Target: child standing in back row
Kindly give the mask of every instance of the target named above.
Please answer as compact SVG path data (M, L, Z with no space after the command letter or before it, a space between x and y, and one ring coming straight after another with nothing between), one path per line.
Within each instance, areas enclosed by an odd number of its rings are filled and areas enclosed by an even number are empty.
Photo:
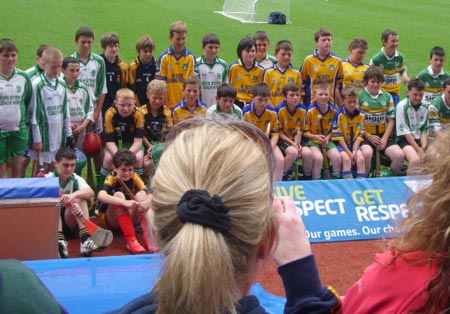
M169 30L170 34L169 38L172 44L159 58L158 61L156 73L156 78L166 80L168 92L168 106L171 110L182 100L183 94L183 83L186 78L196 75L196 57L185 47L187 36L187 26L185 22L177 21L172 23Z
M129 69L128 86L136 95L136 104L138 107L146 104L148 100L147 97L147 85L155 78L156 70L156 60L154 56L155 44L153 40L148 36L141 36L136 43L136 52L138 53L138 57L131 63Z
M217 34L211 34L204 35L202 42L202 48L204 53L201 57L197 58L197 69L202 85L201 100L206 104L208 108L214 105L216 101L217 88L228 80L228 66L227 62L219 58L218 54L220 47L220 40Z

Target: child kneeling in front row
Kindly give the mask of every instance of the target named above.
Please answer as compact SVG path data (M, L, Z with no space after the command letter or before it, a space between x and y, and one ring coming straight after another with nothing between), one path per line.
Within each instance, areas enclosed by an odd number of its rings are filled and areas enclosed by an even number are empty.
M98 201L104 205L100 209L105 215L106 224L112 229L120 227L125 237L127 249L133 254L138 254L145 253L147 250L151 252L160 251L149 229L148 223L145 214L149 207L150 199L145 191L146 186L138 174L134 173L134 166L136 163L136 157L134 153L128 150L119 150L113 157L113 172L107 176L102 189L98 195ZM144 239L147 249L138 242L134 226L140 221L143 231Z
M344 104L337 112L333 124L332 140L336 142L336 146L342 158L342 175L344 179L353 179L352 166L356 164L358 179L366 177L364 156L362 152L361 144L363 140L364 120L364 116L357 107L358 107L358 103L359 93L356 87L351 85L343 90L341 94Z

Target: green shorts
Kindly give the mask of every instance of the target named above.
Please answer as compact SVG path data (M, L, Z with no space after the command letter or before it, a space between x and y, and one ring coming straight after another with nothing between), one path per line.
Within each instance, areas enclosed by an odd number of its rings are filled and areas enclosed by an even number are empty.
M10 162L10 158L22 156L24 155L27 149L28 137L28 133L25 129L25 131L12 131L0 133L0 164L6 163Z
M321 148L321 145L318 143L311 141L310 141L307 143L308 147L317 147ZM332 141L331 140L328 144L327 151L332 150L330 149L336 148L336 144Z

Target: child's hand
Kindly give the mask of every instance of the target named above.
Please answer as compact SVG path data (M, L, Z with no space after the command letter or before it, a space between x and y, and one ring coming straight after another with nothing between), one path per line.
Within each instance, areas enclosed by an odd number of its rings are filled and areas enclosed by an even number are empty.
M43 147L42 142L34 142L33 145L33 150L37 152L40 152L41 151Z
M83 216L83 212L81 208L78 204L74 203L76 204L73 204L70 208L71 211L73 215L77 216L78 217Z
M133 210L137 208L138 207L138 203L136 201L132 200L124 200L123 204L122 204L125 208Z
M73 203L74 205L75 197L71 194L62 194L60 200L61 198L61 204L66 207L70 207Z

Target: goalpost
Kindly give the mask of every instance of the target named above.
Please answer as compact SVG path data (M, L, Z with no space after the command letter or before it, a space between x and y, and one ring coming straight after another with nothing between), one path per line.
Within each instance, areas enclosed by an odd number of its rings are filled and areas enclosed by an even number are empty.
M230 18L238 20L244 23L268 23L269 14L272 12L280 12L286 15L286 23L290 24L290 0L224 0L223 11L215 11L218 13Z

